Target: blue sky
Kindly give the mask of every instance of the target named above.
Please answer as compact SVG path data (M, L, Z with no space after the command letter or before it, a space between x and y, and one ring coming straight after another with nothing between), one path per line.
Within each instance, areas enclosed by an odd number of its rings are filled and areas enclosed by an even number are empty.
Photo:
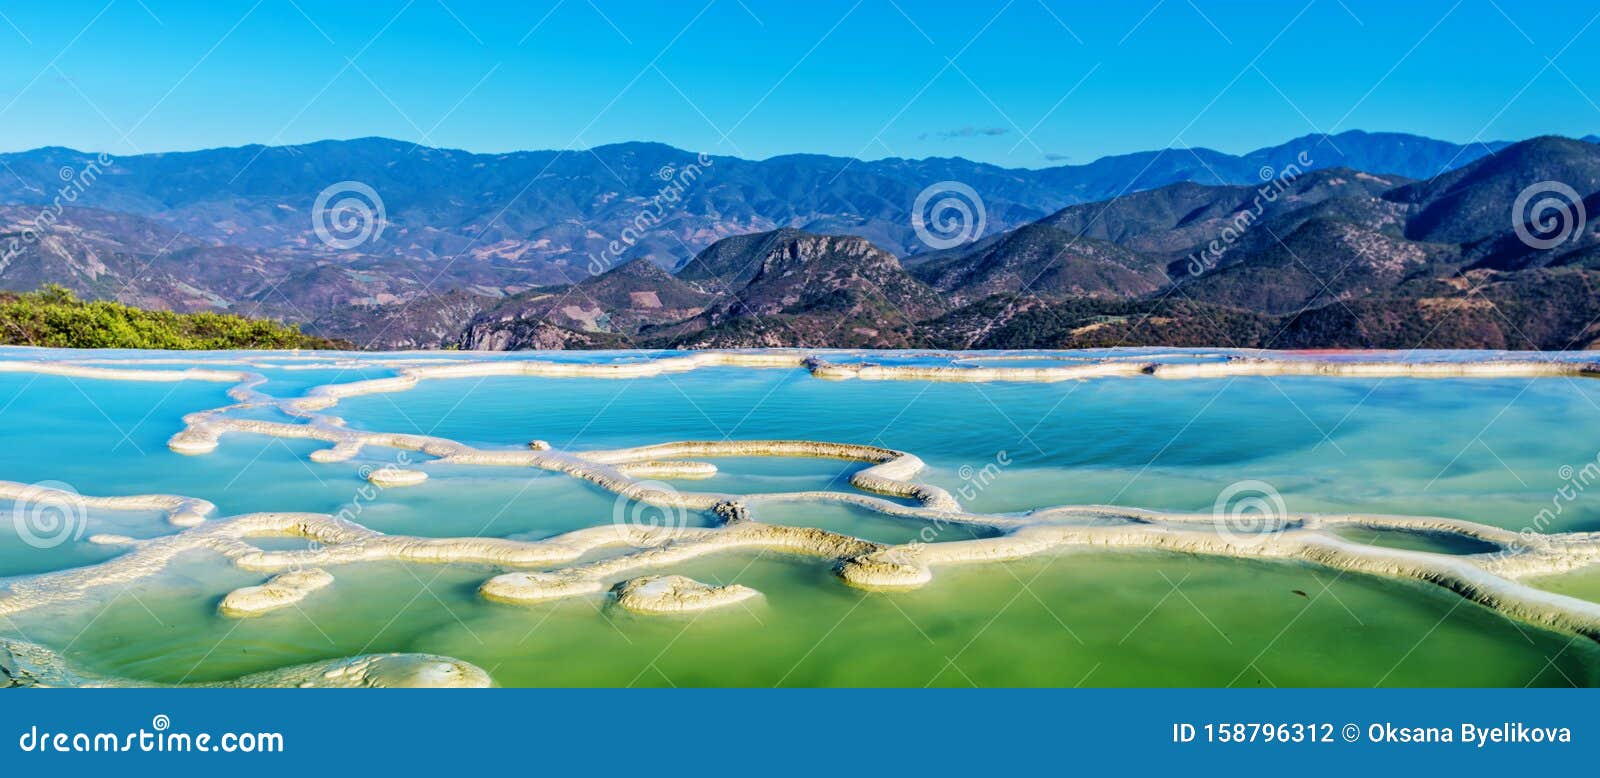
M804 151L866 158L960 156L1021 168L1084 162L1109 154L1187 144L1240 152L1312 132L1354 129L1409 131L1456 141L1600 132L1600 10L1581 3L1439 2L1148 0L1082 3L1061 0L869 0L625 2L621 0L531 0L519 3L424 0L370 2L99 0L44 3L0 0L0 150L60 145L120 154L379 135L477 151L584 147L628 140L655 140L683 148L757 158Z

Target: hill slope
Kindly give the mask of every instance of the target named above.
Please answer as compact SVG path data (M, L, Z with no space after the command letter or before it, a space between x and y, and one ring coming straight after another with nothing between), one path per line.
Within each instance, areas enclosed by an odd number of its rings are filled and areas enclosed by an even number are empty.
M0 344L48 347L199 350L220 349L350 349L349 343L302 334L298 329L267 321L206 312L185 314L162 311L145 311L111 301L81 302L63 287L53 286L34 293L19 294L0 291Z
M583 154L536 152L490 155L420 148L381 139L142 156L109 162L71 207L0 206L0 287L28 289L57 280L81 295L180 311L230 311L305 323L314 332L380 348L528 348L962 345L1199 342L1414 345L1406 341L1547 348L1591 342L1592 274L1600 268L1600 186L1600 146L1556 137L1463 147L1391 133L1308 137L1238 156L1200 149L1144 153L1037 171L1008 170L954 159L857 161L802 154L757 161L694 155L657 144L618 144ZM971 185L984 199L987 233L954 247L924 251L908 210L926 186L949 180ZM339 250L316 237L309 211L323 181L355 176L383 191L384 211L367 243ZM31 202L48 193L40 178L85 158L67 149L3 156L19 174L0 181L0 201ZM1557 183L1569 193L1566 202L1528 193Z

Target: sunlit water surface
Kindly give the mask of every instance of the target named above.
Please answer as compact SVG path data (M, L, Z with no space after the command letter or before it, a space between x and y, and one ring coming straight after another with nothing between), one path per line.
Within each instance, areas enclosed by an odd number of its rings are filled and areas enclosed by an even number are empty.
M710 583L742 582L765 597L698 617L637 616L603 596L519 607L483 601L475 587L500 569L467 565L367 564L329 568L337 582L293 608L242 621L218 616L217 603L229 590L263 580L196 551L153 579L102 588L77 605L0 620L0 632L52 646L88 672L165 682L218 680L290 664L384 650L440 653L476 663L503 685L1392 685L1588 685L1600 682L1594 645L1515 622L1438 589L1298 564L1215 559L1154 552L1076 552L1009 563L940 569L924 590L890 594L851 590L817 559L730 552L667 569ZM1572 471L1596 459L1600 383L1576 379L1434 380L1259 377L1180 381L1120 378L1049 384L822 381L800 370L711 368L640 379L473 378L426 381L408 392L348 398L332 410L356 428L437 435L484 447L522 447L536 438L566 449L612 448L687 439L795 438L880 445L914 452L930 465L924 476L980 512L1009 512L1059 504L1106 504L1208 512L1226 486L1248 478L1273 485L1291 511L1442 515L1520 530L1553 507L1549 531L1600 530L1600 495L1557 499ZM229 434L214 453L186 458L165 447L185 413L228 404L226 384L126 382L0 373L0 479L65 484L85 494L175 493L213 500L221 516L257 511L355 511L357 521L382 532L437 537L478 536L535 539L609 522L635 508L599 488L559 475L516 468L423 465L433 476L424 485L360 497L362 469L392 463L400 453L372 447L350 462L318 465L306 458L323 443ZM94 532L149 537L175 531L154 513L90 511L83 536L40 550L14 532L0 533L0 575L18 576L102 562L120 551L86 542ZM719 475L681 488L747 493L843 489L860 464L823 460L721 459ZM759 505L758 520L837 530L884 543L914 540L923 525L834 505ZM313 386L390 375L393 368L359 363L310 369L263 368L266 393L294 397ZM1542 588L1600 601L1593 571L1533 580ZM1445 553L1482 551L1413 536L1367 533L1356 540ZM970 364L1018 365L1014 359L970 354ZM937 541L974 536L947 526ZM558 359L617 359L616 355L568 355ZM4 358L40 358L39 353L12 350Z

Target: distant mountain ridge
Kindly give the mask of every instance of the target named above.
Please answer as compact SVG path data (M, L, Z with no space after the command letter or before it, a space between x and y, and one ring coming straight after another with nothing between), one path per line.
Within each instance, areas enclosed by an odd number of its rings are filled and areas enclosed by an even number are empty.
M1587 272L1593 250L1588 233L1551 250L1531 250L1510 228L1510 204L1522 188L1541 180L1571 181L1594 213L1594 143L1564 139L1461 145L1401 133L1311 135L1239 156L1199 148L1145 152L1043 170L1014 170L956 159L862 161L796 154L759 161L697 155L659 144L628 143L582 151L480 155L377 139L146 155L109 161L68 205L51 210L52 189L94 159L60 147L0 156L17 175L1 179L0 234L13 247L0 262L0 288L26 289L57 281L83 295L181 311L224 310L303 323L310 331L381 347L578 348L635 345L955 345L969 315L1018 293L1029 316L1139 307L1139 301L1183 297L1190 313L1226 309L1269 319L1307 308L1399 293L1474 273ZM981 197L987 230L971 242L930 250L919 237L910 211L920 192L951 180L971 187ZM311 206L320 192L354 180L380 196L384 215L369 240L338 247L314 228ZM1218 252L1218 239L1246 215L1248 224ZM1118 332L1113 321L1096 319L1088 333ZM1255 202L1267 184L1283 190L1268 203ZM1001 330L984 323L987 343Z
M657 143L622 143L578 151L531 151L479 154L374 138L275 147L251 146L117 157L74 204L147 217L198 239L256 249L325 254L312 231L310 210L319 191L338 182L356 181L372 188L384 203L389 226L377 240L359 247L365 255L425 260L463 259L500 267L506 284L560 282L614 241L671 174L696 164L703 168L669 220L623 254L622 260L646 257L670 268L721 237L786 227L865 237L903 256L923 249L910 225L909 209L921 189L943 181L960 181L982 196L991 233L1013 228L1065 207L1186 180L1207 184L1255 184L1306 154L1313 168L1341 166L1420 179L1465 164L1506 144L1461 145L1404 134L1350 131L1333 136L1310 135L1238 156L1202 148L1162 150L1106 157L1090 163L1033 170L1006 168L954 158L858 160L818 155L785 155L758 161L701 155ZM54 147L0 155L0 162L17 175L0 178L0 204L42 205L53 199L61 171L82 168L95 155Z
M1070 206L1035 222L943 252L909 267L863 240L787 229L723 239L680 266L674 282L696 285L710 298L704 310L675 324L593 331L628 345L658 347L862 346L947 348L1063 348L1141 345L1171 346L1573 349L1600 345L1600 226L1578 216L1600 207L1600 145L1550 136L1520 143L1427 182L1342 168L1315 170L1272 184L1272 200L1259 198L1260 187L1208 186L1182 182L1094 204ZM1521 213L1527 192L1552 192L1552 181L1584 193L1559 212ZM536 345L486 333L505 326L479 316L467 347ZM1237 237L1196 267L1196 249L1236 229ZM1522 232L1558 229L1548 246ZM571 288L578 297L596 280Z

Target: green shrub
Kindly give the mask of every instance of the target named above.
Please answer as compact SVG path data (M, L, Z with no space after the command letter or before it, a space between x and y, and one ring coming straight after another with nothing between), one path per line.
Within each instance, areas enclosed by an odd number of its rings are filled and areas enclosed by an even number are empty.
M304 334L295 326L286 326L273 321L209 312L182 314L166 311L148 311L109 301L80 301L69 289L51 284L31 293L0 293L0 344L67 348L113 348L183 350L238 349L350 349L352 344Z

